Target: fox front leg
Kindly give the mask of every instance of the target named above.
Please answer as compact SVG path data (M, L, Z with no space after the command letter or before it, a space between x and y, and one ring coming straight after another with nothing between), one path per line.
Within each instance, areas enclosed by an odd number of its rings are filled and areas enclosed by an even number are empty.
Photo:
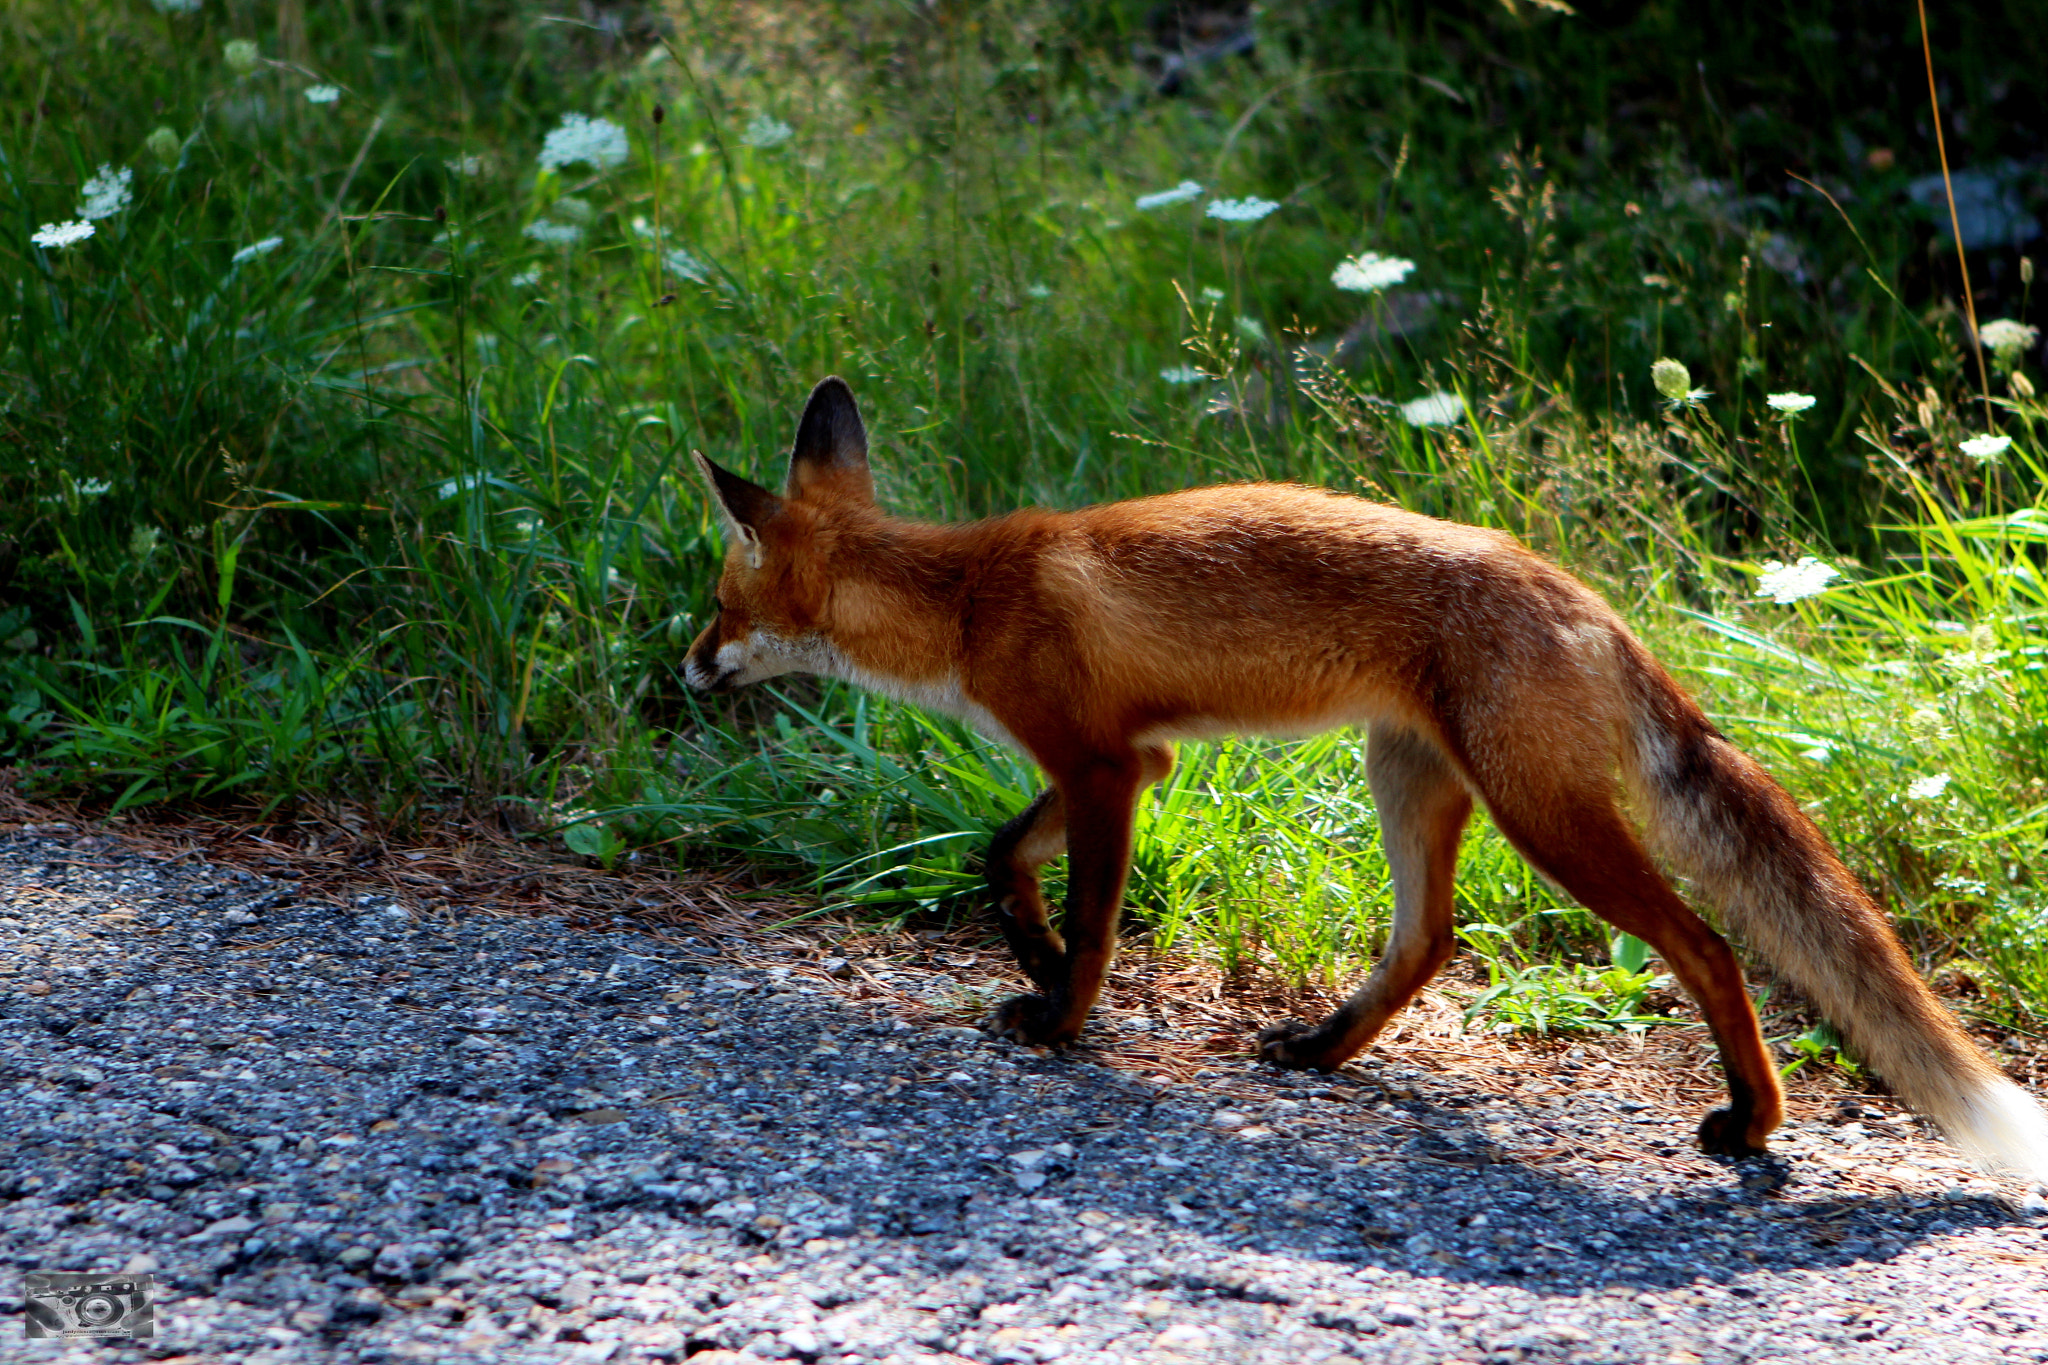
M1148 745L1119 758L1096 757L1074 765L1016 821L1005 827L991 856L990 875L1006 918L1003 930L1039 993L1013 999L998 1009L993 1025L998 1035L1031 1044L1060 1044L1077 1037L1099 994L1114 950L1120 906L1130 861L1133 819L1138 792L1172 771L1172 751L1164 745ZM1070 859L1063 935L1050 929L1035 868L1056 856L1063 843Z
M1047 788L1020 814L1005 824L995 836L988 851L985 875L993 898L999 927L1023 971L1041 993L1058 990L1066 975L1066 954L1063 939L1051 926L1041 891L1039 868L1066 851L1067 838L1065 804L1057 788Z

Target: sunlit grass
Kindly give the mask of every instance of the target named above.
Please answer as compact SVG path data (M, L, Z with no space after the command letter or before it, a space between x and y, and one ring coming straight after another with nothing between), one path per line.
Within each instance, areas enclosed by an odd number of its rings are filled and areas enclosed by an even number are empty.
M0 758L115 809L180 800L357 800L394 822L518 803L598 861L649 848L696 860L744 858L874 914L978 915L978 847L1035 789L1030 765L949 725L832 685L708 709L671 672L702 616L719 548L687 451L773 481L801 393L826 371L848 376L867 411L883 501L903 513L954 518L1251 476L1317 482L1512 531L1599 583L1742 742L1786 780L1902 922L1924 966L1965 963L2011 1015L2048 1008L2048 927L2034 873L2048 824L2048 697L2041 696L2044 412L2031 393L2023 323L1984 329L1997 366L1993 407L1969 397L1955 319L1897 302L1910 225L1841 222L1815 200L1749 206L1674 141L1615 172L1590 150L1560 167L1488 123L1436 33L1268 16L1259 62L1215 66L1191 98L1155 98L1124 8L1001 3L957 24L853 5L819 11L820 41L751 6L686 7L618 34L513 4L484 22L452 0L390 14L310 6L298 37L228 7L166 17L145 7L20 5L0 25L9 88L42 92L0 147ZM1150 941L1328 989L1377 951L1391 911L1357 736L1194 746L1141 811L1131 917ZM1525 1027L1634 1027L1641 964L1531 875L1480 819L1461 865L1463 941L1492 974L1494 1015ZM1568 53L1590 38L1548 19L1494 17L1474 41ZM1767 563L1834 569L1812 595L1757 595ZM1800 286L1785 244L1857 288ZM1658 359L1686 374L1660 397Z

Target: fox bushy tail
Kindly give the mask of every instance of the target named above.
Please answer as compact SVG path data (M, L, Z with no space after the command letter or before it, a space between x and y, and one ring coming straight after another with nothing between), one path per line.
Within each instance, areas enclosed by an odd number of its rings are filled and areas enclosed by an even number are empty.
M1655 660L1631 640L1629 674L1632 732L1623 772L1653 850L1693 882L1730 931L1799 988L1841 1033L1855 1052L1915 1110L1931 1118L1978 1164L2048 1184L2048 1114L1973 1042L1922 981L1883 915L1794 800L1758 764L1723 738Z

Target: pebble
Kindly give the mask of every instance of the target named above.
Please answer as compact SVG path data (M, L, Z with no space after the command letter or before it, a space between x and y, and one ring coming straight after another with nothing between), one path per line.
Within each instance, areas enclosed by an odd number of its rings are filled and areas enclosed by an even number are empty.
M1501 1098L1388 1053L1342 1083L1227 1060L1186 1084L888 1017L869 1004L790 987L792 962L757 947L730 961L709 941L465 910L418 920L371 896L336 905L230 868L154 858L102 835L50 826L0 835L0 1257L0 1318L22 1313L20 1271L154 1272L162 1289L157 1337L140 1343L36 1343L40 1361L330 1362L801 1361L813 1365L1109 1365L1128 1361L1335 1362L2048 1362L2048 1204L1976 1177L1905 1123L1791 1124L1772 1159L1729 1166L1697 1155L1686 1115L1593 1090Z

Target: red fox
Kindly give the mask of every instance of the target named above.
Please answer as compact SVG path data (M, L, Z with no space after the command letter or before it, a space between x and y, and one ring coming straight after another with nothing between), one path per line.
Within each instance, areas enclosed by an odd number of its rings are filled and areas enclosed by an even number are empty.
M1652 945L1702 1008L1721 1056L1731 1099L1698 1129L1709 1153L1758 1154L1782 1116L1782 1093L1731 947L1672 891L1652 854L1687 876L1735 932L1798 985L1905 1100L1986 1165L2048 1182L2048 1115L1977 1047L1920 980L1884 917L1789 794L1724 738L1597 593L1507 536L1303 486L1252 483L1197 489L1066 512L1029 510L957 527L896 520L874 504L864 425L848 385L827 377L803 409L781 495L697 457L730 542L713 620L688 650L685 673L691 686L716 693L793 671L832 676L963 719L1033 758L1051 785L994 837L985 868L1004 934L1035 990L1000 1007L995 1027L1018 1041L1055 1045L1075 1039L1099 994L1113 949L1139 793L1171 772L1174 741L1241 732L1290 736L1355 725L1368 733L1368 777L1394 886L1395 918L1383 956L1360 990L1322 1023L1283 1022L1259 1035L1261 1055L1281 1067L1332 1070L1360 1052L1453 954L1453 874L1461 836L1476 799L1531 866L1601 917ZM1052 928L1037 870L1064 851L1070 860L1064 920ZM1619 802L1625 792L1644 825L1641 840Z

